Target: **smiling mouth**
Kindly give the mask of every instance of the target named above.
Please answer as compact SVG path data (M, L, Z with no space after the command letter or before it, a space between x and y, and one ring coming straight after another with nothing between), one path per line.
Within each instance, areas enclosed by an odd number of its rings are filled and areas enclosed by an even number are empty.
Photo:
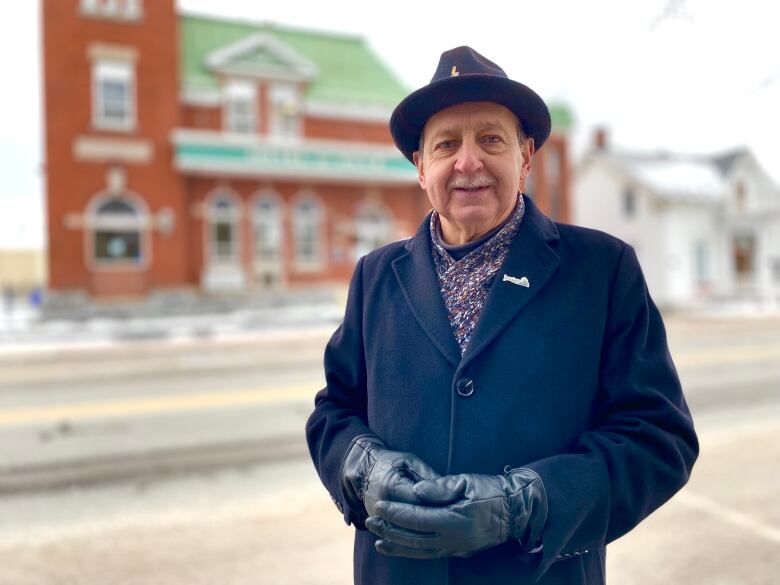
M456 187L455 190L463 191L468 192L475 192L480 191L489 187L489 185L482 185L484 186L468 187Z

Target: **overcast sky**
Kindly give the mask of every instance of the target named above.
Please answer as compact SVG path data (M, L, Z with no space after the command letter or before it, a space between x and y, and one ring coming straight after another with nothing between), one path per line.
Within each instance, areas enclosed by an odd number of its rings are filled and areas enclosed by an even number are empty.
M428 83L442 51L466 43L503 67L511 77L532 87L547 101L565 102L575 115L574 151L581 154L596 125L609 127L611 143L621 147L709 153L747 144L774 178L780 182L780 113L780 3L763 0L645 0L639 3L622 0L561 0L498 2L432 2L397 0L392 2L284 0L280 2L254 2L247 0L178 0L181 10L361 35L411 90ZM9 3L0 25L0 65L4 80L0 113L0 196L38 203L41 198L42 139L38 0Z

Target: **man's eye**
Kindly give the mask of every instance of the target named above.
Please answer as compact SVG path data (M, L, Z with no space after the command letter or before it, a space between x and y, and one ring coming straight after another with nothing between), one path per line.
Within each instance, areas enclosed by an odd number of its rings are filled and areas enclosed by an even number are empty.
M494 135L484 136L483 141L492 144L497 144L501 142L502 140L500 136Z
M456 145L454 140L446 140L440 142L436 144L436 149L447 149L452 148Z

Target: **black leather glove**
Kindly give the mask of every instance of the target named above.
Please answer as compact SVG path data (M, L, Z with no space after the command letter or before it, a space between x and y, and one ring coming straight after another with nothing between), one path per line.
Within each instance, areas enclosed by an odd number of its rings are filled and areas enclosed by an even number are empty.
M541 545L541 536L547 517L547 498L541 479L533 470L523 468L508 471L503 475L466 474L449 476L416 484L413 489L418 504L382 502L375 507L376 512L366 521L366 526L381 538L376 543L376 549L383 554L427 559L451 556L467 557L481 550L501 544L511 537L517 539L525 550L530 551Z
M414 454L389 450L381 439L374 435L361 435L354 439L344 458L341 475L344 495L352 508L359 511L364 510L368 512L360 519L364 521L368 516L376 513L376 505L380 500L396 502L417 502L412 489L415 483L424 479L434 479L442 477L422 460Z

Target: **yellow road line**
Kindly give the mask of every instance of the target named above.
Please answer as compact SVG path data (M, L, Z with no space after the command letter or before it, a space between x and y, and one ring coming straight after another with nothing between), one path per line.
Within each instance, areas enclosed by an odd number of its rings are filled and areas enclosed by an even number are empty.
M40 406L5 410L0 413L0 427L36 423L81 419L148 414L160 414L176 412L205 410L222 407L233 407L286 401L292 399L300 399L313 398L318 388L313 386L296 386L266 389L256 389L202 393L177 394L143 398Z
M205 410L223 407L235 407L302 399L312 399L318 388L316 384L309 386L295 386L276 388L177 394L132 399L51 405L11 409L0 412L0 427L40 423L108 417L128 416ZM771 344L762 346L753 345L729 348L720 347L689 352L674 352L674 359L678 367L689 367L709 365L727 365L759 362L780 358L780 345Z
M720 347L689 352L673 352L673 357L676 365L683 366L721 365L748 364L775 359L780 359L780 345L774 344L762 345L739 346L729 347Z

